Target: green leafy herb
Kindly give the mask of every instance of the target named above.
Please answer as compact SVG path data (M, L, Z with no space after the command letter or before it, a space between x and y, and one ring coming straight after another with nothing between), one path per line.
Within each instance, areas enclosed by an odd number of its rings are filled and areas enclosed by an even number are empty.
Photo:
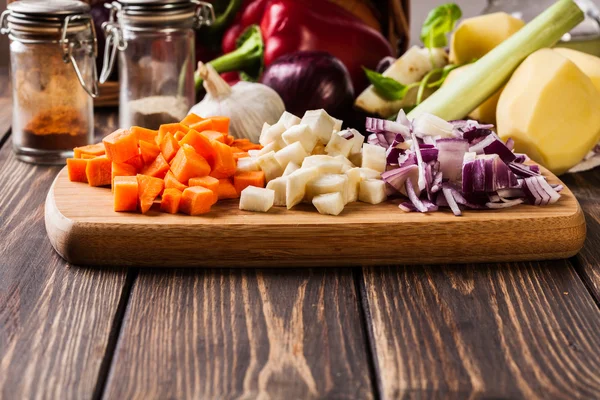
M453 31L458 20L462 17L462 13L460 7L453 3L449 3L440 6L430 11L422 27L421 34L421 39L425 47L430 49L435 48L441 48L447 46L447 34Z
M419 85L418 84L404 85L392 78L386 77L377 72L367 68L363 68L369 81L374 87L377 94L387 100L394 101L401 100L405 97L409 90Z

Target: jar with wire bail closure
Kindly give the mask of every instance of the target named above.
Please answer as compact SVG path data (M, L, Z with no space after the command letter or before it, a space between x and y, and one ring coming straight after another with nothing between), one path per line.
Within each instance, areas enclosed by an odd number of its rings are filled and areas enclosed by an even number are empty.
M214 12L211 4L198 1L182 0L123 0L105 5L111 9L110 20L103 26L106 33L106 46L103 70L100 77L100 82L106 81L111 72L118 56L120 86L119 107L119 124L122 129L134 126L156 129L162 124L177 122L184 118L195 101L194 77L195 63L194 55L195 41L194 30L203 25L210 25L214 19Z
M9 34L13 101L12 136L13 148L18 159L27 162L46 164L64 164L66 158L72 157L74 147L90 144L93 140L93 99L98 93L95 58L97 53L96 37L89 6L83 2L72 0L45 1L41 0L11 2L0 18L0 33Z

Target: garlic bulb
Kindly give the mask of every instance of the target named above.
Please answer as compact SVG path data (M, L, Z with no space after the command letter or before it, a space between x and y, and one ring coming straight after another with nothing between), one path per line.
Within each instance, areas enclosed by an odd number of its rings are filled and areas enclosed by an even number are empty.
M200 62L198 66L199 74L204 81L203 85L207 92L203 100L191 108L190 112L205 118L213 116L226 116L230 118L230 134L237 138L246 138L257 143L264 123L273 124L277 122L285 110L284 104L278 93L264 84L245 82L239 82L231 87L225 82L211 65Z

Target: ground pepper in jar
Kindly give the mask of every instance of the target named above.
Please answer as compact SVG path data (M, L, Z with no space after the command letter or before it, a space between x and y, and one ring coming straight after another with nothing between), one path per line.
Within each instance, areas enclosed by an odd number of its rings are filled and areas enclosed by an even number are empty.
M49 150L58 150L86 145L88 141L87 136L87 121L82 118L80 111L72 107L64 106L58 106L38 112L25 127L23 133L23 145L26 147Z

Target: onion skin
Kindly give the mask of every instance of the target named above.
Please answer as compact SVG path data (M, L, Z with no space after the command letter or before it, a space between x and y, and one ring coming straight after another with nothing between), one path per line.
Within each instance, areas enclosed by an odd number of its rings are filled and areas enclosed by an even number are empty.
M261 79L262 83L274 89L282 97L287 111L301 117L307 110L324 109L333 117L346 120L351 112L354 99L354 89L348 71L342 62L327 52L315 51L302 51L282 56L275 60L266 70Z

